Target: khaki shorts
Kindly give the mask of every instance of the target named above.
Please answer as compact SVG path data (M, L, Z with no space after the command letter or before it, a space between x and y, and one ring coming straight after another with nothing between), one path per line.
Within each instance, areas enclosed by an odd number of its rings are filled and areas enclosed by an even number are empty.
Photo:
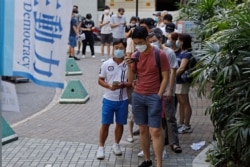
M132 106L130 103L128 106L128 122L130 122L134 121L134 116L132 110Z
M190 85L192 84L188 83L183 83L185 84L176 84L176 89L175 93L178 94L188 94L189 93Z
M132 38L127 38L127 42L126 53L133 53L135 49L134 46L134 44Z

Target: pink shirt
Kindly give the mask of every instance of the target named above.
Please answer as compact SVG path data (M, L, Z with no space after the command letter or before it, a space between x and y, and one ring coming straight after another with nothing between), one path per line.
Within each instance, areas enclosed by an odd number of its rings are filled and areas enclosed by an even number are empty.
M140 94L147 95L158 93L158 92L160 88L161 81L160 80L159 68L157 65L155 57L155 49L156 48L152 47L153 48L150 53L146 54L142 53L140 53L139 60L137 63L131 63L132 71L137 74L137 79L136 84L134 90L135 92ZM170 70L170 66L165 53L166 52L160 51L160 56L161 70L162 72ZM135 53L131 56L135 58Z

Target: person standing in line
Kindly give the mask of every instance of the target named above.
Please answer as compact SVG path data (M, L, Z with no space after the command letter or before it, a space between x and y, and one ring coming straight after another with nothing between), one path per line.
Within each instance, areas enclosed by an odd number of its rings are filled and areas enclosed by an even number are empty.
M191 60L192 56L191 52L192 48L191 44L192 40L191 36L188 34L183 33L178 35L178 39L176 43L180 46L181 50L180 54L177 55L177 58L179 66L176 73L177 78L176 79L176 95L178 100L179 106L180 118L179 122L181 126L178 129L178 133L182 134L185 133L192 133L191 124L190 126L190 121L192 113L192 110L189 99L189 91L191 84L188 82L184 81L182 77L181 76L185 71L187 69L189 61Z
M70 25L69 41L69 56L70 58L74 58L76 60L81 60L75 56L75 52L74 48L76 47L77 43L77 39L79 36L79 32L77 28L77 21L75 17L78 12L77 10L73 9L72 11L72 15Z
M112 42L112 29L110 24L111 16L110 12L110 8L109 6L105 6L104 9L104 13L100 16L99 21L99 25L101 28L101 56L104 57L100 60L103 62L105 61L104 54L104 47L106 43L107 49L107 58L110 57L110 46Z
M82 14L79 14L79 10L77 5L75 5L74 4L73 9L77 10L77 13L75 17L76 17L77 21L77 26L78 24L77 28L79 32L79 34L81 34L81 30L80 29L82 21L82 20L85 18L80 15ZM80 40L78 40L78 46L77 55L81 54L80 53L81 45L82 41Z
M158 47L163 50L166 54L171 67L169 79L169 83L165 91L163 96L164 98L164 111L166 122L166 130L165 128L166 135L165 137L167 140L169 142L164 144L169 144L172 151L176 153L180 153L183 151L182 150L179 144L178 130L177 125L176 115L175 98L176 77L176 71L179 67L175 53L171 48L167 47L164 45L165 41L165 37L160 29L156 28L149 35L149 41L156 47Z
M176 27L176 26L172 21L173 18L171 14L167 14L163 17L163 21L165 25L165 30L164 30L166 37L168 37L170 33L174 32Z
M117 14L112 15L110 24L112 29L113 41L117 40L122 39L126 41L125 28L127 23L126 21L126 17L124 15L125 11L124 8L119 8Z
M140 134L140 141L142 149L144 153L144 161L138 167L148 167L152 166L152 161L150 158L150 145L149 134L151 135L153 146L154 151L157 161L157 167L162 167L163 136L161 123L162 103L163 94L165 90L168 83L169 74L168 74L170 67L165 53L159 50L159 55L161 71L157 64L155 52L156 52L156 48L152 47L148 39L148 33L146 28L140 26L135 28L132 34L132 38L136 49L140 52L139 57L135 57L136 53L130 57L126 57L126 62L128 65L128 78L129 82L133 81L137 74L137 78L133 93L132 94L132 106L135 122L139 126Z
M132 16L130 20L129 25L126 25L125 31L126 33L127 42L126 53L127 56L131 57L132 53L134 53L135 50L132 38L131 38L133 30L137 25L136 26L137 21L137 17L133 16ZM129 105L128 122L129 136L127 137L127 141L132 143L134 140L133 135L134 137L133 133L134 121L134 117L132 112L132 108L131 101ZM132 90L129 92L132 93Z
M127 66L124 60L126 46L126 42L122 39L113 42L114 53L114 57L102 63L101 70L100 70L98 82L100 86L106 88L106 92L103 96L102 115L102 124L100 129L99 140L99 146L96 157L101 160L105 158L105 142L108 136L110 124L113 124L114 114L115 116L116 125L115 128L115 141L112 147L113 153L118 156L122 155L122 151L121 151L119 143L122 137L123 133L123 125L127 124L128 108L128 103L127 88L131 87L132 83L127 81Z
M89 44L91 52L92 59L93 58L95 58L94 44L94 40L93 31L92 31L95 27L95 25L92 19L92 15L89 13L87 14L86 15L86 19L82 22L81 27L82 32L85 33L85 40L82 41L83 44L82 49L82 58L85 58L86 52L86 48L87 44Z

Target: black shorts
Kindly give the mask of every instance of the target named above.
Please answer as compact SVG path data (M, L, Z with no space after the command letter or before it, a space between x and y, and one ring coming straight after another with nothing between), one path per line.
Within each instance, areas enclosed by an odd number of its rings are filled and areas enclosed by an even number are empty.
M112 33L108 34L102 34L100 35L101 39L101 43L103 44L108 43L106 44L111 44L113 40Z

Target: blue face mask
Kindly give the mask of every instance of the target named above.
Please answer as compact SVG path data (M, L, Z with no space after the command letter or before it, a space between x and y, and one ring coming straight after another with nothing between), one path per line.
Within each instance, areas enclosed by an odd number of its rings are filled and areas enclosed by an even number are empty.
M155 17L154 20L157 24L159 20L158 17Z
M123 58L124 56L124 50L117 49L115 50L114 51L114 56L117 58Z
M165 46L172 47L172 42L169 40L167 40L165 44L167 45Z
M159 41L155 41L157 42L153 42L152 45L157 47L160 48L160 44Z
M177 40L176 43L176 47L179 48L180 47L179 40Z

